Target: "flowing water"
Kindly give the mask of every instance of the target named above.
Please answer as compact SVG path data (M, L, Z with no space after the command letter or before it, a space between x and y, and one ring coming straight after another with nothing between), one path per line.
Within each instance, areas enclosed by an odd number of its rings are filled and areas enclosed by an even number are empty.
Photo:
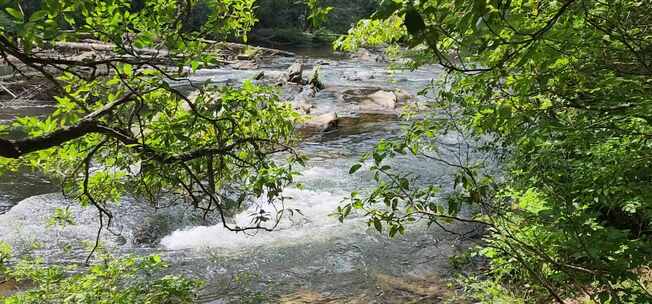
M352 191L367 191L373 186L370 173L363 168L358 175L348 175L349 168L381 139L398 136L402 123L396 115L385 113L359 114L355 105L337 98L337 93L352 88L375 87L389 90L402 89L413 95L438 76L440 70L434 66L414 71L388 71L386 64L335 57L317 58L303 57L308 71L315 64L321 64L321 80L328 87L309 100L315 107L311 114L337 112L341 123L336 130L311 135L302 142L298 149L310 158L299 179L304 188L291 187L285 190L286 207L300 209L302 214L285 218L275 232L259 232L253 235L226 231L222 226L199 222L191 211L178 210L158 211L160 220L166 222L165 234L160 236L160 242L146 246L134 245L135 226L156 212L145 208L136 210L125 202L116 217L121 236L105 235L105 240L122 253L161 254L172 263L171 272L187 274L205 279L208 283L203 289L201 301L209 303L242 302L274 302L285 297L286 302L307 303L342 303L393 302L405 295L396 295L396 289L405 288L406 280L445 277L450 269L447 258L469 245L468 240L435 228L416 225L404 236L390 239L370 229L362 215L340 223L330 215ZM68 204L56 194L26 199L0 218L0 238L18 246L39 242L43 253L51 256L53 261L74 261L83 256L85 250L57 251L60 245L94 238L97 225L94 211L71 207L78 220L76 227L47 227L44 223L54 207ZM36 174L17 173L0 179L0 208L37 194L52 192L57 189ZM257 70L212 69L197 71L192 80L226 84L237 84L254 77L261 69L267 74L283 71L296 59L283 57L264 64ZM397 158L391 162L402 171L419 175L424 182L444 183L452 173L451 169L423 159ZM449 229L466 233L474 227L454 225ZM454 147L460 140L454 136L443 139ZM233 220L244 222L250 220L246 211ZM429 293L422 288L412 295L417 298ZM284 94L289 98L297 92L287 89Z

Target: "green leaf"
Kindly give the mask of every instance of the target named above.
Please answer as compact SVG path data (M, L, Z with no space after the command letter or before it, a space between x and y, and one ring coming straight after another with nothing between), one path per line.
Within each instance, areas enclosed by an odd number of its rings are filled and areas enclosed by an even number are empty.
M5 10L7 13L13 17L18 20L22 20L23 18L23 14L19 11L13 8L9 7L5 8Z
M44 10L41 10L37 11L30 16L30 22L34 22L39 21L47 17L48 16L48 12Z
M402 178L399 180L400 186L401 188L405 190L409 190L409 180L406 178Z
M356 164L352 166L349 171L349 174L353 174L359 170L362 166L362 164Z
M399 10L400 10L402 5L401 1L397 0L382 0L376 11L372 16L372 18L377 19L385 19L389 17Z
M372 221L374 227L378 232L382 232L382 224L379 218L373 218Z
M123 67L123 73L128 77L132 77L133 75L133 67L129 64L125 64Z
M417 10L412 7L407 10L405 16L404 23L409 33L413 35L417 35L424 31L426 27L425 23L422 17Z
M384 159L384 155L380 153L376 152L375 151L372 155L374 159L376 165L380 165L380 164L383 160Z
M397 233L398 231L399 233L399 226L395 225L392 225L392 226L389 231L389 236L393 238Z

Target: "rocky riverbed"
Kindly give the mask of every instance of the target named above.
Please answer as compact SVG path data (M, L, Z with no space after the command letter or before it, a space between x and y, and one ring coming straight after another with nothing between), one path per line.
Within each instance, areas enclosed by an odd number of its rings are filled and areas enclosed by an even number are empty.
M286 189L284 195L288 197L286 207L300 209L303 214L285 218L277 231L250 235L226 231L215 218L204 218L197 212L183 208L153 209L126 198L114 207L115 221L111 229L102 234L103 245L117 255L159 253L172 262L171 272L188 274L207 280L208 284L202 291L201 301L208 303L238 303L258 297L261 302L312 303L389 303L441 297L452 292L442 282L450 271L448 258L472 243L473 227L458 224L450 229L467 234L464 238L424 226L414 226L406 236L390 239L368 228L364 218L356 217L341 224L330 215L351 191L366 191L373 186L368 170L353 176L348 174L350 166L381 139L399 135L403 123L398 115L404 107L420 108L430 102L416 93L440 73L439 67L433 66L413 71L389 71L383 59L372 54L362 54L352 58L338 55L259 58L244 58L226 67L200 70L189 78L196 82L209 82L220 85L238 85L247 80L278 87L281 95L307 116L305 123L297 126L304 138L298 149L310 158L299 180L305 187ZM80 245L94 240L97 230L97 211L84 209L56 194L38 195L56 191L57 187L41 177L23 172L0 179L0 193L4 206L18 204L0 217L0 238L19 248L25 248L47 256L50 262L73 262L83 259L88 249ZM422 159L398 158L392 161L400 170L421 176L425 182L441 182L453 173L451 169ZM62 227L48 225L48 220L56 208L67 207L76 218L75 224ZM6 119L23 114L34 114L32 106L3 104L0 115ZM455 135L441 140L451 147L463 144ZM231 219L236 222L250 220L246 211Z

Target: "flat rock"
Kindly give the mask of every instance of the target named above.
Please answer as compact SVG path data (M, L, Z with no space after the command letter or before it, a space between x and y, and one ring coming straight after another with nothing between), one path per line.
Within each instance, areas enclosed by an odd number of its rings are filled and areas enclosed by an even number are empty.
M387 90L379 88L368 87L366 88L356 88L343 91L338 97L338 102L350 103L356 106L359 113L374 113L395 114L399 105L409 102L414 99L410 94L403 90Z
M231 66L233 69L240 70L254 70L259 68L259 66L255 61L251 61L247 60L248 61L239 61L235 63Z
M307 99L303 94L300 94L295 97L292 103L294 109L300 113L305 114L310 114L311 110L312 110L313 106Z
M361 110L393 110L396 108L398 100L397 96L393 92L387 91L377 91L362 98L359 105Z
M324 132L332 130L338 127L338 115L334 112L330 112L325 114L317 115L313 116L301 126L300 125L299 129L309 131L317 131Z

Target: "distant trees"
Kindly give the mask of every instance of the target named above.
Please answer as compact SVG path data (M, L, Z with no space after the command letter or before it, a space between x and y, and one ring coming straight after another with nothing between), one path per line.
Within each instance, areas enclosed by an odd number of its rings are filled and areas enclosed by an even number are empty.
M349 1L323 0L319 1L309 0L258 0L256 14L259 20L257 28L296 28L300 30L308 30L309 27L313 26L310 16L316 12L317 24L323 25L328 30L339 33L344 33L358 20L369 16L377 6L377 1L373 0ZM327 11L331 10L327 8L332 7L332 12L324 14Z

